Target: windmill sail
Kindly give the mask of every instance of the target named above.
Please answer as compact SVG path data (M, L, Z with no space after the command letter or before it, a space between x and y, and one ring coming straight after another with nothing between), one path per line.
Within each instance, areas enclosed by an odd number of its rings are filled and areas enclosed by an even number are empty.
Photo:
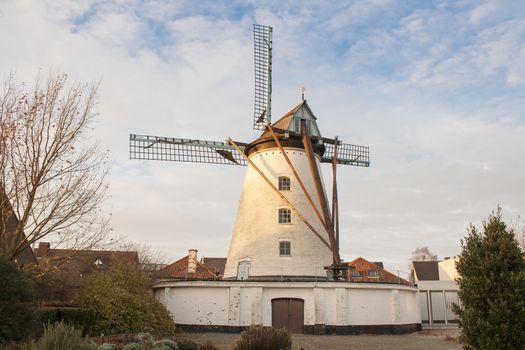
M254 24L254 46L255 68L255 91L254 114L254 122L253 127L257 130L264 130L266 122L271 122L271 97L272 85L271 81L272 61L272 27Z
M368 167L370 163L369 147L343 143L339 141L337 148L337 155L336 160L338 164ZM325 143L325 152L320 162L326 163L330 163L333 161L334 149L334 145L329 143Z
M219 164L246 166L246 160L235 148L224 142L210 141L152 136L130 134L130 159L171 161ZM243 150L244 146L239 146Z

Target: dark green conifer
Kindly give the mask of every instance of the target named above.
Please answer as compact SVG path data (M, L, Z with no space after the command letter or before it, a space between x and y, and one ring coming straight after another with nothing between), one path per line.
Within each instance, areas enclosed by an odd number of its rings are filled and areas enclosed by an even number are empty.
M512 350L525 349L525 262L512 229L507 228L501 217L501 209L497 208L483 224L483 232L478 231L472 224L468 230L468 234L462 242L462 250L459 261L456 266L460 277L458 281L460 289L459 293L460 303L455 309L459 316L459 323L461 335L465 350Z

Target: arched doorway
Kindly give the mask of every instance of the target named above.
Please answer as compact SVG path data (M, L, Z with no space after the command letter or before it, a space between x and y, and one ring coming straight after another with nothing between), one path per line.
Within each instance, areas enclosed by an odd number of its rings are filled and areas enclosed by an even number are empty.
M303 333L304 317L304 300L293 298L279 298L275 299L272 299L272 326L278 328L286 328L293 333Z

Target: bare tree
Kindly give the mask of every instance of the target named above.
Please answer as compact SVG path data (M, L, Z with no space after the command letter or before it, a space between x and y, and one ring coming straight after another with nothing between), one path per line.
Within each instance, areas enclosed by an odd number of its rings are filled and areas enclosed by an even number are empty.
M422 246L424 247L417 247L412 253L411 257L411 261L436 261L438 257L437 255L432 253L427 246Z
M101 152L97 144L91 141L88 136L90 124L97 115L94 110L97 85L68 84L68 77L64 74L50 73L47 79L42 79L40 73L32 90L16 83L13 74L6 80L3 93L0 97L0 243L1 253L13 260L23 250L33 243L43 239L54 241L54 247L80 251L92 248L103 242L109 232L107 215L103 215L101 206L105 195L108 170L107 153ZM16 221L7 222L16 214Z
M409 260L408 271L409 269L409 280L414 283L414 272L412 269L413 265L412 262L415 261L436 261L438 257L437 255L432 253L427 246L422 246L424 247L418 247L413 251Z
M137 252L139 261L140 268L148 272L155 271L167 265L166 262L167 260L165 254L147 245L123 241L115 242L119 250Z

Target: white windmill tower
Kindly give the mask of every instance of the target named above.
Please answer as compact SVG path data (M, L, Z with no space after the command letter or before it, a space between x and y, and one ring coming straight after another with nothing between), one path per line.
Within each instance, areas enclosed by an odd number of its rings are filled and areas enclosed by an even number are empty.
M337 276L342 267L339 252L339 236L336 164L369 166L369 147L345 144L335 139L322 137L317 124L317 119L304 99L275 123L271 124L272 27L254 25L255 51L255 100L254 129L264 131L260 137L250 143L235 142L231 139L221 142L139 135L130 134L130 154L132 159L161 160L237 165L248 165L223 279L256 280L293 279L297 280L316 279L326 275L325 267ZM319 163L331 163L333 171L333 185L331 209L327 198Z

